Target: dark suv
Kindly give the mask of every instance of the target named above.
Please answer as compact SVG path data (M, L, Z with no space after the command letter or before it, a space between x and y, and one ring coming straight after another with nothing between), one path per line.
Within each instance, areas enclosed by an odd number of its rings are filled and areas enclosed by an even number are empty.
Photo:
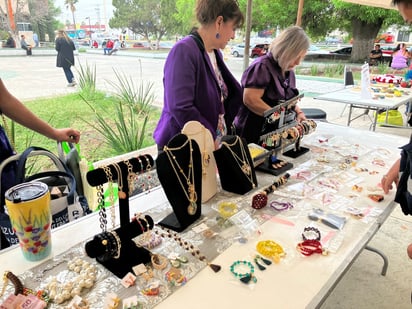
M253 48L251 52L251 58L257 58L266 54L267 53L268 45L269 44L256 44Z

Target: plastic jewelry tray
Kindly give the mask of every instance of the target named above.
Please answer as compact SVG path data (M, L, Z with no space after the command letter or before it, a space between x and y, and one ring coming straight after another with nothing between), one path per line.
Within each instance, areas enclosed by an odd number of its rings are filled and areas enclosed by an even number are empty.
M254 167L256 167L264 163L267 158L271 155L272 151L270 151L254 143L250 143L249 145L248 143L248 148L251 155L251 157L253 161ZM255 153L256 153L256 155L252 155Z
M89 258L84 251L85 242L83 242L61 254L45 261L41 264L17 276L22 280L24 286L36 292L44 288L54 275L59 282L65 282L72 279L70 278L76 274L67 269L67 262L72 259L78 257L89 262L97 267L97 279L92 289L83 289L80 296L88 301L90 309L99 309L104 308L105 297L110 292L114 292L121 300L138 294L138 302L142 305L141 309L148 309L154 307L179 288L181 286L173 286L167 282L162 271L153 269L154 277L151 282L147 282L140 276L138 276L134 285L128 288L124 288L121 283L121 279L118 278L103 266L93 259ZM193 257L188 253L172 242L164 239L162 245L152 250L153 253L159 253L165 256L171 251L187 257L190 262L180 269L189 281L192 278L201 270L207 266L206 264ZM152 281L158 281L160 284L160 293L156 296L146 296L141 293ZM14 292L14 286L9 283L4 294L0 299L0 305L8 295ZM70 301L66 301L61 304L57 304L50 302L47 308L52 309L65 308Z

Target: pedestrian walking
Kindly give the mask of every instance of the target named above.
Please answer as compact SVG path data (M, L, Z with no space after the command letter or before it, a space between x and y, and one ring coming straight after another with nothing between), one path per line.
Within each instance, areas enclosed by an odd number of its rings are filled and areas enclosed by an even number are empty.
M57 55L56 66L63 68L66 78L68 82L68 87L74 87L76 84L73 74L71 70L71 66L75 64L74 55L75 46L72 40L68 37L67 33L63 30L59 30L57 36L55 44L55 48L58 53Z

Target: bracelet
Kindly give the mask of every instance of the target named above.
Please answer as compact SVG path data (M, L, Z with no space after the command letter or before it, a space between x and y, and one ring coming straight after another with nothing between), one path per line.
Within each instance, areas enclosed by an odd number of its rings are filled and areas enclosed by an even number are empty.
M328 252L322 248L322 244L317 240L312 239L308 240L305 240L297 245L296 247L297 249L302 255L309 256L315 253L326 255L328 254Z
M255 283L258 281L254 275L254 267L251 262L243 260L241 261L236 261L230 266L230 270L232 274L242 282L246 284L248 284L251 280ZM250 269L248 271L243 273L237 272L234 270L239 266L246 266Z
M281 211L293 208L294 207L291 203L287 202L281 202L273 201L270 203L270 207L278 211Z
M101 245L103 245L105 249L105 251L102 255L98 257L98 260L104 262L109 260L114 257L118 255L120 256L120 250L119 245L121 245L119 237L114 235L113 232L103 232L101 233L96 235L97 240L100 241Z
M111 231L110 234L115 238L116 244L116 251L113 257L113 258L118 259L120 257L121 247L121 240L117 233L115 231Z
M264 193L259 193L255 195L254 195L252 199L252 208L256 209L260 209L266 206L267 204L268 198L266 194Z
M280 258L285 256L286 254L281 246L277 243L271 240L267 240L265 241L259 241L256 246L256 250L262 255L271 258L275 263L279 263L280 262Z
M162 270L166 267L168 263L168 259L158 254L153 254L151 257L151 261L153 268L154 268L158 270Z
M302 235L303 240L315 240L320 241L321 239L321 234L319 230L315 227L309 226L311 227L305 227L303 232Z
M218 211L221 216L222 217L226 219L232 216L236 213L238 212L238 208L236 204L232 202L222 202L218 204Z
M23 285L19 278L14 274L10 271L5 271L3 275L3 286L2 290L0 294L0 298L4 293L6 289L9 280L12 284L13 284L15 289L14 294L15 295L22 294L24 289Z

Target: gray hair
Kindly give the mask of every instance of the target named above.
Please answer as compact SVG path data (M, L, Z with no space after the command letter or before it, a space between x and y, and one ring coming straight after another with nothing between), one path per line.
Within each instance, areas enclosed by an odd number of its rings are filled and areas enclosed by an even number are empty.
M284 73L286 71L291 61L293 61L304 51L306 52L310 46L310 39L302 28L297 26L292 26L287 28L278 35L273 41L270 46L269 50L274 58L278 63Z

